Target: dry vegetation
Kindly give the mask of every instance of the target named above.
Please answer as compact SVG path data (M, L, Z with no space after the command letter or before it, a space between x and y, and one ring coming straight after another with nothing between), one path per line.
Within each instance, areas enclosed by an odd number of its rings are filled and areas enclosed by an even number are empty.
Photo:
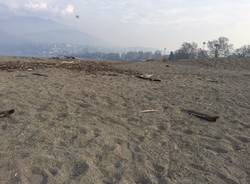
M186 61L171 63L154 62L138 63L110 63L48 60L44 59L12 58L2 58L0 62L0 111L15 109L15 113L7 117L0 118L0 183L55 184L84 183L103 184L192 184L196 183L227 184L250 184L250 61L246 60ZM215 122L208 122L183 112L182 109L189 109L221 117ZM134 77L138 74L154 74L161 82L148 81ZM149 113L142 113L149 109Z

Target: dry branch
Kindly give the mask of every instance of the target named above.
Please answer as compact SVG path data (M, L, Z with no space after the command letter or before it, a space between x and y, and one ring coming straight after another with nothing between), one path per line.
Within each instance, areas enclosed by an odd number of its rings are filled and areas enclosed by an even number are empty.
M141 111L141 113L148 113L157 112L159 110L145 110Z
M136 77L141 79L146 80L158 82L162 82L160 81L162 80L151 77L154 75L136 75Z
M0 118L8 117L9 116L15 112L15 110L13 109L9 110L0 112Z
M197 112L193 110L182 109L181 111L189 114L204 120L211 122L216 122L219 117L220 116L211 116L203 113Z
M48 75L37 73L32 73L32 75L40 76L44 77L48 77Z

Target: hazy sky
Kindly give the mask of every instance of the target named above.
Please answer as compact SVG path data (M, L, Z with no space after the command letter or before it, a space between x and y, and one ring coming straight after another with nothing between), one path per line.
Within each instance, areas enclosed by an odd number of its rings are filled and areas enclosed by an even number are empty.
M0 4L7 5L11 10L17 14L25 14L50 18L76 27L86 32L120 46L141 46L159 48L175 49L184 41L194 41L200 44L204 41L216 38L220 36L226 36L230 38L233 43L237 46L245 44L250 44L250 10L250 0L0 0ZM80 19L76 19L75 15L80 15Z

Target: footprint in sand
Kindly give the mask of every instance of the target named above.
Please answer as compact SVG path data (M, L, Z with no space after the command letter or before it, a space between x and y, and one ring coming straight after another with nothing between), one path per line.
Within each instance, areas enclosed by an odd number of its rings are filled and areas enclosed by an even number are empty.
M224 149L219 147L215 147L205 146L205 148L219 154L223 154L228 153L228 151Z
M84 161L78 161L74 163L73 166L71 175L73 179L75 179L81 176L86 174L87 173L89 169L89 165Z
M164 177L164 172L166 169L164 166L156 164L154 164L155 174L155 175L157 179L159 184L167 184L169 183L167 179L167 178Z
M216 176L226 183L227 184L239 184L239 183L231 179L219 172L218 173L217 171Z
M35 168L32 168L32 175L30 179L31 180L31 184L32 183L47 184L48 182L48 176L46 172L41 169L37 167L33 167Z
M101 134L101 130L97 128L95 128L94 131L94 135L95 137L99 137Z
M84 127L80 127L78 128L80 133L86 135L88 132L88 130Z
M134 182L137 184L152 184L153 183L148 177L144 176L139 176L137 180Z
M187 130L184 130L184 133L188 135L193 135L193 131L189 129L185 129Z
M240 136L238 136L237 139L241 141L243 143L250 143L250 137Z

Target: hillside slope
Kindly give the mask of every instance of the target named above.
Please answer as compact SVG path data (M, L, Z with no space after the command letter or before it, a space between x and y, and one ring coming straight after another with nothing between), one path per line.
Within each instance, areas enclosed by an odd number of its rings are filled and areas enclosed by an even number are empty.
M39 47L43 48L48 52L51 50L51 44L63 44L74 45L78 47L83 46L90 46L95 47L108 46L108 44L101 40L89 34L66 25L61 24L55 21L47 19L43 19L36 17L18 16L0 16L0 54L9 55L17 55L17 53L21 53L21 55L27 53L26 49L31 51L29 55L35 55L39 56ZM36 44L38 47L32 47Z

